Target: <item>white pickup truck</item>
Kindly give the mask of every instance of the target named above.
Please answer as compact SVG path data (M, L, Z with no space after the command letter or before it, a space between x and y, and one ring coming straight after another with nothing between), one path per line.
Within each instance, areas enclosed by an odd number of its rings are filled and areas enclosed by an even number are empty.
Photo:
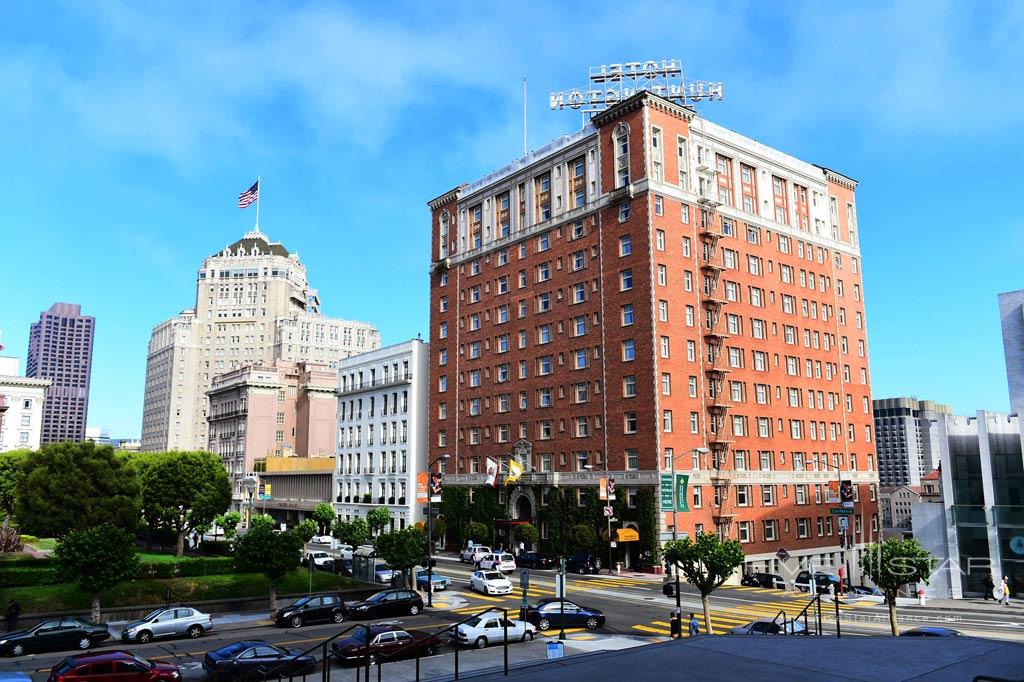
M475 545L464 548L460 554L460 562L475 564L482 559L483 556L491 553L491 549L489 547L481 545Z

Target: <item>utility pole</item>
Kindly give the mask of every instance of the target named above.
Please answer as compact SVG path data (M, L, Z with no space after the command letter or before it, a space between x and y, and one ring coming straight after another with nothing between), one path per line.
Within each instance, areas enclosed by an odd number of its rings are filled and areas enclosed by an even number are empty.
M433 546L432 534L433 526L433 518L430 471L433 465L440 461L449 459L450 455L446 453L439 456L429 463L427 469L428 478L427 481L427 576L427 606L432 608L433 582L433 572L432 570L434 561L432 556Z

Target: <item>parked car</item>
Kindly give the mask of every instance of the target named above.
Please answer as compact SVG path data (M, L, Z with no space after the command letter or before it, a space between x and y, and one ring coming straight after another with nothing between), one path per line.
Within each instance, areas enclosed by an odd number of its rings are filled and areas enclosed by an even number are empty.
M327 533L323 535L315 535L311 538L310 543L313 544L323 544L330 545L333 541L333 537Z
M836 591L839 591L840 582L838 577L824 572L816 572L813 576L817 594L822 594L830 591L830 586L835 586ZM807 592L811 590L811 572L804 570L799 573L794 581L794 587L800 591Z
M28 629L0 635L0 655L11 656L20 656L24 654L66 650L76 648L85 650L98 643L109 639L110 635L106 625L95 625L86 623L76 618L65 618L46 620Z
M557 598L543 598L533 605L528 607L525 614L525 620L537 626L538 630L545 631L549 629L562 627L564 622L564 627L584 627L591 630L596 629L604 625L606 621L605 616L600 610L581 606L571 601L566 600L562 602Z
M303 655L300 649L285 649L261 640L251 640L236 642L206 653L203 662L203 668L215 681L235 679L262 670L266 671L275 670L274 675L284 677L304 675L315 669L317 662L313 655Z
M965 635L961 632L950 628L926 626L905 631L900 634L900 637L964 637Z
M354 548L350 545L346 544L342 544L338 546L337 550L341 559L344 561L352 562Z
M477 563L477 568L485 570L496 570L507 573L512 572L516 570L516 562L514 556L508 553L491 553L483 556Z
M759 573L745 574L741 580L741 585L769 589L786 589L786 582L782 577L776 574L764 573Z
M476 564L484 555L492 553L490 547L482 545L475 545L473 546L468 546L460 552L460 560L464 563L469 563Z
M354 630L350 636L336 640L332 643L332 655L343 663L374 664L381 660L387 661L420 656L430 656L435 654L440 644L436 634L413 630L405 630L396 625L388 624L380 624Z
M759 635L806 634L806 628L804 624L798 620L790 620L777 622L770 619L760 619L735 627L730 630L729 634L736 635Z
M397 572L385 563L379 563L374 566L375 581L379 583L390 585Z
M477 571L472 574L470 581L470 589L476 591L489 595L502 594L512 594L512 583L501 572L495 571Z
M552 556L535 552L528 552L520 555L517 560L518 566L522 568L549 569L558 567L558 559Z
M481 649L492 643L505 641L506 628L508 635L508 642L519 641L525 642L532 640L537 632L535 626L524 621L507 619L500 613L488 612L473 618L457 626L456 632L451 635L454 644L466 646L472 645Z
M853 586L848 589L848 594L883 597L884 593L878 588L864 585L856 585L858 586Z
M309 566L311 561L316 567L329 569L334 562L334 557L325 551L310 551L305 554L301 562L302 566Z
M212 619L210 615L189 607L158 608L140 619L129 623L122 628L120 635L122 642L135 641L145 644L155 638L187 636L194 639L212 630Z
M119 682L178 682L181 678L180 669L175 665L162 662L151 661L128 652L118 651L92 653L66 657L51 669L47 682L82 682L86 680L115 680Z
M346 617L372 619L387 616L406 615L415 616L424 608L422 598L417 593L410 590L383 590L362 601L344 603L343 609Z
M437 574L436 572L429 576L427 570L423 569L417 571L416 576L417 588L426 591L428 584L428 576L435 592L447 589L453 582L451 578Z
M0 682L32 682L32 678L28 673L7 671L5 672L0 672Z
M341 623L345 620L344 601L339 594L328 594L326 595L301 597L288 606L278 610L275 619L275 625L297 628L307 623L320 622L330 622Z
M566 561L566 571L571 573L586 574L590 573L595 574L599 572L602 567L602 562L600 557L594 554L586 553L581 553L569 557Z

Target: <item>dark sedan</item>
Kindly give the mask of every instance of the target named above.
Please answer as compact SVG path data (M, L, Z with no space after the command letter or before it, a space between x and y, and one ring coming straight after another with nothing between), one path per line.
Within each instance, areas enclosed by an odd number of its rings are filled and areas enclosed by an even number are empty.
M336 640L331 644L333 655L343 663L362 664L369 663L374 664L380 661L398 660L404 658L413 658L417 656L431 656L438 650L439 642L436 635L415 630L406 630L394 625L381 624L361 627L352 632L351 636Z
M528 552L520 555L516 560L518 567L523 568L546 569L552 569L557 567L558 563L558 558L535 552Z
M13 656L20 656L24 654L75 649L86 650L97 643L109 639L110 633L105 625L92 625L75 618L63 618L44 621L27 630L13 632L0 636L0 655Z
M600 557L596 555L587 553L583 553L570 556L566 560L566 571L570 573L577 573L581 575L590 573L595 574L599 573L602 567L602 562Z
M933 627L927 626L906 631L900 634L900 637L963 637L964 634L954 629L942 627Z
M276 677L300 676L311 672L316 666L317 660L311 655L303 655L299 649L284 649L260 640L252 640L233 643L206 653L203 662L203 669L215 680L232 680L258 671L271 672Z
M876 587L871 587L864 585L858 585L849 588L848 593L853 595L874 596L884 596L884 593Z
M786 590L786 585L785 580L779 575L768 573L752 573L743 576L741 580L741 586L758 587L768 589L779 589Z
M344 604L344 612L347 617L371 619L387 616L415 616L423 609L423 601L419 594L413 591L396 589L379 592L361 602L349 602Z
M564 619L564 627L584 627L591 630L599 628L605 624L605 615L599 610L580 606L570 601L561 602L556 598L544 598L528 608L525 614L525 620L533 624L541 631L562 627Z
M321 622L327 622L342 623L345 619L344 601L340 595L334 594L302 597L278 611L275 620L275 625L297 628L306 623Z

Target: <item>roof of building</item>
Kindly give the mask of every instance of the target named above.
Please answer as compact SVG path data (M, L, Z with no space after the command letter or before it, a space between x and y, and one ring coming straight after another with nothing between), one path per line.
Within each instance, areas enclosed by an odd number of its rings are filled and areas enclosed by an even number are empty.
M926 474L922 476L922 480L939 480L941 475L940 469L935 469Z
M252 254L255 248L261 254L266 254L286 257L290 255L287 249L280 242L270 242L265 234L260 231L258 227L253 230L246 233L243 237L227 247L223 250L212 256L218 256L222 254L226 251L233 253L240 253Z

